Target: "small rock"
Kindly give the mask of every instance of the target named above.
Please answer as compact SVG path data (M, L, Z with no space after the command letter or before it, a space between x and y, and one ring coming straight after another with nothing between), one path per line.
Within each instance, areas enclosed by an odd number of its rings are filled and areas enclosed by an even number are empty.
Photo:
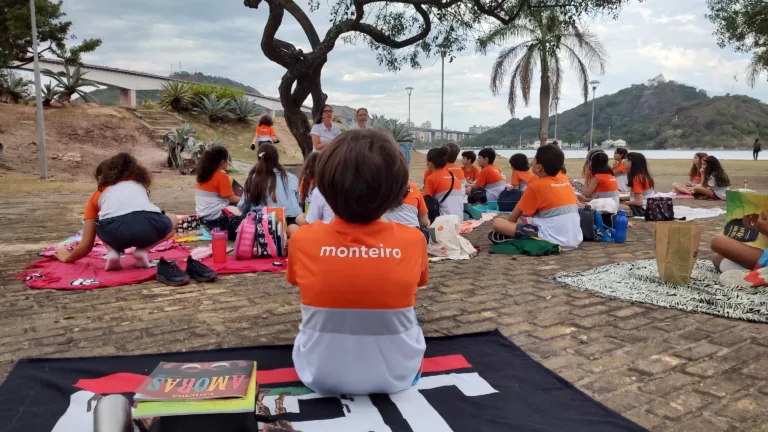
M581 335L576 338L578 339L580 344L587 344L588 342L588 337L585 335Z

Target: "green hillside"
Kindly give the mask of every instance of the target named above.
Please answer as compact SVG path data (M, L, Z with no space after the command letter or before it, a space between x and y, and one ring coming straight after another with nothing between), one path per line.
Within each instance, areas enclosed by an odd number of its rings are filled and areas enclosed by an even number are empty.
M203 84L219 85L233 88L258 95L263 95L259 91L252 87L224 77L206 75L200 72L192 73L182 71L172 73L170 77L181 80L190 81Z
M759 130L768 130L768 106L755 99L744 96L709 97L704 90L671 81L651 87L644 85L634 85L613 94L600 97L595 100L595 143L608 139L609 125L612 139L624 139L632 148L644 148L743 147L751 144ZM539 119L530 116L523 119L513 119L501 126L465 142L464 146L516 146L520 138L529 141L537 139ZM591 101L559 114L558 122L558 139L567 142L589 142L592 106ZM550 135L554 135L554 115L550 119Z

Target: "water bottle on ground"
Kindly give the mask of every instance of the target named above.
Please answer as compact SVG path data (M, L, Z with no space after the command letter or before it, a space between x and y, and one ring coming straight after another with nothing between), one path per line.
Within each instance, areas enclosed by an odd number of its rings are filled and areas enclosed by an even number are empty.
M211 244L212 246L213 261L218 264L222 263L226 263L227 259L226 255L227 243L227 232L224 231L218 228L216 228L211 232L212 240Z
M617 243L623 243L626 241L626 237L628 225L628 219L625 210L619 210L618 215L615 221L615 226L614 241Z
M133 427L130 403L127 398L119 394L114 394L103 397L97 404L94 411L94 419L93 430L96 432L133 432Z

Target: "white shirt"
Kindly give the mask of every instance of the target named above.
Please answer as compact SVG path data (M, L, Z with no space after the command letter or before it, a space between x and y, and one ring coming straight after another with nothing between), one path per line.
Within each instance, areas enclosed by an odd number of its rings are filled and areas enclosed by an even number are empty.
M102 192L98 200L99 210L99 219L106 219L119 216L138 211L145 211L159 213L161 212L159 208L150 202L148 194L144 186L134 181L123 181L108 187Z
M326 224L331 222L335 215L333 211L327 203L317 187L311 192L309 208L307 212L306 219L307 223L313 223L319 220Z
M329 130L322 122L317 124L313 125L311 130L310 135L314 135L319 137L321 143L331 142L335 137L341 134L341 130L336 124L332 123ZM315 147L312 151L318 151Z
M721 200L725 200L726 196L726 191L729 187L723 187L717 186L714 176L710 176L707 183L717 198Z
M356 121L351 128L350 129L350 130L363 129L367 129L367 123L365 127L360 127L358 123Z

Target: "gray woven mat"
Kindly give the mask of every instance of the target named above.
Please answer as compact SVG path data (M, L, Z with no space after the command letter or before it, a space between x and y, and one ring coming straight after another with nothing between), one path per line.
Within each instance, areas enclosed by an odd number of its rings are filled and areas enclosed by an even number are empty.
M613 264L581 272L561 273L554 276L555 280L580 290L604 296L640 303L646 303L668 308L757 322L768 322L768 287L758 288L740 288L721 286L719 282L719 274L710 261L698 260L694 267L690 283L685 286L668 285L659 279L656 260L642 260L632 262Z

